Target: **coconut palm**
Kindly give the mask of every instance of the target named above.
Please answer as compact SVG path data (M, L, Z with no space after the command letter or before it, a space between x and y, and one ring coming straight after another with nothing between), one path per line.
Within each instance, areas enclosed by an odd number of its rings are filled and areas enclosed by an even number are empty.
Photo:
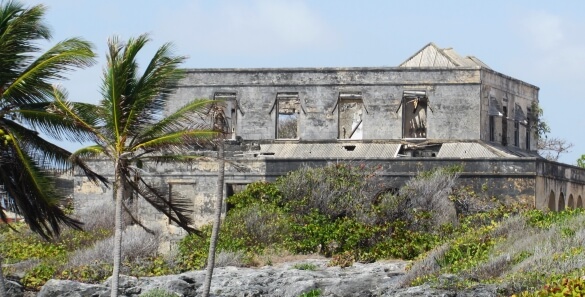
M202 118L212 100L194 100L171 114L163 117L163 110L171 94L183 75L183 71L178 68L185 58L181 56L174 56L171 51L171 44L165 44L159 48L140 75L136 56L149 41L148 35L142 35L123 44L117 37L109 38L107 58L101 90L102 98L100 105L70 104L59 90L55 90L56 103L51 111L67 119L82 130L91 132L96 144L79 150L73 153L73 159L102 156L110 160L114 170L113 193L115 204L114 266L111 285L112 289L112 296L117 296L121 257L122 223L122 211L128 208L125 201L132 196L143 198L172 221L189 232L197 232L190 225L189 207L192 201L176 199L169 201L165 192L154 187L145 181L141 168L144 162L161 162L185 160L190 158L179 153L201 144L202 139L211 138L216 134L212 129L204 130L193 119Z
M51 32L43 21L45 7L41 5L26 7L17 2L8 1L0 4L0 186L4 196L4 205L0 205L0 219L6 223L8 219L3 209L7 208L21 215L32 230L46 238L59 233L61 224L80 229L81 223L67 216L60 207L63 196L55 188L49 169L57 170L69 168L69 153L64 149L49 142L39 135L38 130L58 139L83 139L84 134L45 109L52 100L52 83L63 78L64 72L93 64L95 56L89 43L75 38L62 41L42 53L37 42L50 39ZM0 275L0 290L4 288Z
M203 290L203 297L209 297L211 283L215 262L216 247L220 230L222 208L224 195L223 191L225 176L225 170L224 137L228 126L223 107L218 104L214 104L211 109L211 116L215 131L220 131L220 137L217 141L217 145L218 151L217 155L218 165L218 174L216 198L214 219L211 236L207 262L206 273Z

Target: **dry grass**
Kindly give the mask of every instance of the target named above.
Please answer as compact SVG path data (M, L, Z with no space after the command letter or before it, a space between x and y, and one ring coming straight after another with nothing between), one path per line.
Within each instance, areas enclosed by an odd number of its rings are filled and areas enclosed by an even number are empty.
M114 204L112 201L111 203L93 204L75 211L74 216L75 217L84 223L83 227L85 231L89 232L101 230L114 230L114 219L115 209Z
M124 231L122 243L122 257L123 261L134 261L140 259L144 259L156 256L159 248L159 239L160 233L151 234L139 227L130 227ZM113 263L112 253L114 244L112 236L104 240L96 242L93 246L83 250L76 250L70 257L66 267L75 267L85 265L92 263Z

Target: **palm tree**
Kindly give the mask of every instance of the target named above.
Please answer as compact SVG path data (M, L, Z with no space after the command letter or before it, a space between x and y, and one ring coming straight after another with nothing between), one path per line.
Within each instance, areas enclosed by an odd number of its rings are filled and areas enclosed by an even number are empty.
M107 65L104 70L103 84L101 88L103 101L98 105L70 104L59 90L55 90L56 103L51 111L67 119L82 130L91 132L96 144L79 150L73 153L73 159L101 156L110 160L115 171L113 191L115 206L114 265L111 286L111 296L117 296L121 257L122 223L122 210L127 208L124 201L134 194L144 199L178 225L189 232L198 232L190 226L192 218L188 214L191 201L176 199L168 201L165 192L147 183L141 174L143 162L162 162L188 160L195 157L180 155L181 152L200 144L203 139L215 137L216 133L210 129L204 130L193 121L198 113L201 119L212 100L194 100L166 117L161 116L169 97L183 75L183 71L178 68L185 58L181 56L174 56L171 51L171 44L165 44L158 49L141 75L138 71L137 54L150 41L146 34L123 43L113 36L108 42Z
M206 276L204 282L203 293L203 297L208 297L209 295L211 283L215 262L216 247L220 230L222 205L223 205L225 170L224 138L226 128L228 127L227 121L224 112L224 108L217 104L212 106L211 111L212 119L215 131L221 131L220 137L217 142L218 152L218 174L216 198L215 211L209 250L208 255L206 271Z
M69 168L70 164L68 160L70 153L42 138L36 130L59 139L83 139L84 134L45 109L52 101L52 82L63 78L63 72L92 65L95 57L90 44L82 40L74 38L63 40L42 54L36 42L40 40L49 40L52 34L43 21L45 6L39 5L28 8L17 2L8 1L0 4L0 185L7 199L4 206L0 207L0 219L6 223L7 219L3 207L7 207L21 215L32 230L44 237L48 238L59 233L61 224L75 228L80 228L82 223L67 216L59 206L63 197L56 189L48 169L56 170ZM4 288L0 270L0 291ZM91 178L98 177L92 174Z

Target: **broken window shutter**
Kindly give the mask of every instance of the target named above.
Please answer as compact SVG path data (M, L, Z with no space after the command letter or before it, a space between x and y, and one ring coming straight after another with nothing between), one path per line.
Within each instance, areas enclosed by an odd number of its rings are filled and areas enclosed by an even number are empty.
M502 109L498 101L495 97L490 97L489 106L489 110L488 115L491 116L503 116Z
M363 107L367 114L369 112L363 100L361 92L341 92L339 95L338 102L342 100L345 101L353 101L351 100L359 101L361 102ZM338 103L337 103L332 111L332 114L335 109L336 106L337 108Z
M519 104L515 103L514 120L523 124L526 124L527 122L527 118Z

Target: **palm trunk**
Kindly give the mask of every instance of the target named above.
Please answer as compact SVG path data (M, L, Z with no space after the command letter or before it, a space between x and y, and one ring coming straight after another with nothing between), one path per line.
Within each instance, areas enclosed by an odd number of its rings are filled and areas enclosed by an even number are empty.
M0 256L0 297L3 297L8 296L7 293L5 285L3 271L2 264L3 260L1 254Z
M121 264L121 252L122 230L122 211L123 193L122 180L121 165L119 159L116 163L115 182L114 186L115 210L115 226L113 260L113 269L111 281L111 297L118 297L119 276Z
M224 146L223 137L218 141L220 142L218 152L218 166L217 197L214 222L211 237L207 265L206 275L203 292L203 297L208 297L209 295L212 276L215 263L215 255L221 220L221 215L223 200L223 189L224 185L225 169Z

